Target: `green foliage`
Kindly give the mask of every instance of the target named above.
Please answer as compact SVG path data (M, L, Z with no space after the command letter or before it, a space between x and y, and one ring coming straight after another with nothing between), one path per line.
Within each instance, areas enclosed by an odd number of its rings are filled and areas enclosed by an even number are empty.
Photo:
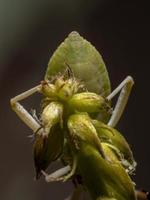
M101 56L94 46L92 46L89 42L84 39L76 32L71 32L67 38L65 40L57 49L54 53L49 62L45 77L46 80L51 80L52 77L58 75L58 73L62 72L66 69L66 65L70 65L69 66L73 72L75 77L83 82L88 90L88 91L93 92L100 94L105 97L110 93L110 83L107 71L103 60Z

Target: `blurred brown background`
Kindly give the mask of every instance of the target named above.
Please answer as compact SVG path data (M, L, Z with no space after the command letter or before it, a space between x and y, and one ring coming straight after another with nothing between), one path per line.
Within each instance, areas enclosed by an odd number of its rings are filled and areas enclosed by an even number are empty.
M150 152L149 148L150 144L149 121L150 105L149 96L150 76L149 69L150 65L149 58L149 49L150 25L148 5L143 1L126 1L104 0L42 0L0 0L0 104L0 159L0 199L5 200L47 200L51 199L60 200L64 199L72 188L72 183L57 183L47 184L42 180L35 182L33 178L34 174L32 155L32 141L26 137L32 133L18 118L10 109L9 100L12 97L38 84L43 78L49 59L55 49L71 31L76 30L93 44L99 50L103 57L107 66L112 84L113 89L129 74L133 76L135 80L135 86L125 112L121 120L118 125L118 129L122 131L132 147L136 159L138 164L136 175L134 178L138 188L144 188L150 191L150 184L149 180L150 174ZM40 99L38 95L37 94L25 101L24 105L29 109L38 106ZM53 167L48 170L52 171Z

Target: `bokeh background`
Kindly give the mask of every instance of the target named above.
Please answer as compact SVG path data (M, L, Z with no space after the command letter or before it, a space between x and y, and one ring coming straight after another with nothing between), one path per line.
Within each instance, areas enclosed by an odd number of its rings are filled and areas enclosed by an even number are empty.
M135 158L138 164L136 174L134 178L138 188L144 188L150 191L150 152L149 148L150 144L149 119L150 112L149 89L150 85L149 38L150 23L148 6L145 1L88 0L11 0L0 0L0 101L0 199L5 200L48 200L52 199L59 200L63 200L72 189L72 183L56 183L46 184L43 179L34 182L34 170L32 156L32 141L27 136L33 134L18 118L10 109L9 99L14 96L36 85L42 80L50 57L56 48L72 30L76 30L94 45L100 52L103 57L109 72L113 89L128 75L132 75L135 80L135 85L127 107L124 114L117 127L122 132L128 140L133 150ZM22 103L29 109L38 107L40 100L39 95L35 95ZM49 171L53 170L54 166L52 166Z

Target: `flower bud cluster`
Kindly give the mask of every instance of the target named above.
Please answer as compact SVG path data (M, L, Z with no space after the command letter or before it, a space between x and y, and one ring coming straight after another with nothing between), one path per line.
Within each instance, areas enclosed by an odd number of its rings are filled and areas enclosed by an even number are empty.
M51 83L48 81L43 81L42 84L42 89L41 91L43 95L51 100L67 101L69 98L73 96L73 94L77 93L79 90L79 89L83 88L83 85L78 82L75 78L71 78L64 80L64 78L65 77L61 76L59 77Z
M107 183L111 185L111 180L113 183L112 190L115 191L116 178L118 179L118 183L123 185L124 188L127 182L130 187L127 187L124 194L132 192L132 197L134 197L134 187L128 174L133 172L136 164L133 157L132 152L125 138L115 129L110 127L103 122L104 120L103 116L107 115L109 117L111 114L111 110L110 103L104 97L92 92L84 91L82 84L73 77L65 79L62 75L51 82L46 81L42 83L42 89L41 91L47 104L44 104L40 119L43 130L42 135L37 135L34 145L34 153L35 165L38 178L41 170L45 170L51 162L61 156L63 163L73 166L74 164L74 156L77 157L78 165L79 165L74 173L80 174L83 179L87 176L84 172L84 162L82 165L82 158L83 160L87 157L89 165L93 165L92 157L93 155L96 163L97 159L97 166L101 166L100 170L104 170L108 177L107 177L106 181L102 173L101 176L103 184ZM109 179L111 173L116 173L116 168L121 176L114 175L112 180ZM93 192L88 185L89 179L83 181L93 195ZM100 113L102 116L102 121L100 121L96 118ZM122 187L118 190L118 194L123 192ZM119 177L124 175L124 180ZM97 170L95 166L93 169ZM87 149L90 149L90 153ZM107 185L105 189L107 191Z

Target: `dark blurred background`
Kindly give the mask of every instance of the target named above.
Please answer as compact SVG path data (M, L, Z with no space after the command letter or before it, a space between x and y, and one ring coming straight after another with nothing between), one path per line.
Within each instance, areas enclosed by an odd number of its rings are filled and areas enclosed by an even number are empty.
M150 191L150 152L149 148L150 144L149 120L150 106L149 96L150 76L149 69L150 65L149 58L149 45L150 31L149 8L144 1L126 1L104 0L23 0L0 0L0 99L0 182L0 199L5 200L47 200L52 199L59 200L63 200L72 188L72 183L56 183L46 184L42 178L40 181L34 181L34 170L32 156L32 141L26 136L33 134L10 109L9 99L14 96L36 85L42 80L50 57L56 48L72 30L76 30L94 45L100 52L103 57L110 75L113 89L128 75L132 75L135 80L135 85L127 107L124 114L117 127L122 132L128 140L133 150L135 158L138 164L136 174L134 178L138 188L144 188ZM34 95L23 103L28 109L37 107L40 103L40 99L38 95ZM52 166L49 171L53 170Z

